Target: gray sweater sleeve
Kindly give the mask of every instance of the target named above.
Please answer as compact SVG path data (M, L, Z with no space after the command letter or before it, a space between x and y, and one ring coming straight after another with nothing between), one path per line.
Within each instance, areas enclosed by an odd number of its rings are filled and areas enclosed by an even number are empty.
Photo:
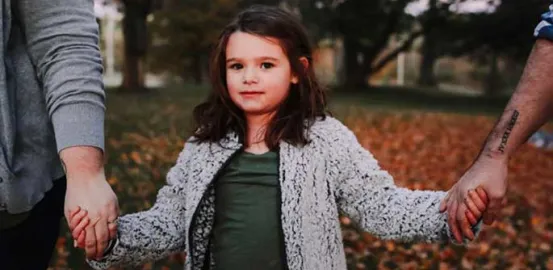
M99 30L93 10L93 0L50 0L46 1L26 0L19 0L14 2L18 18L23 28L29 53L43 87L45 100L49 115L53 123L58 150L73 146L93 146L104 150L104 131L105 95L102 77L103 68L99 45Z
M361 146L352 132L348 130L344 140L343 150L345 172L338 185L337 199L340 209L364 230L382 239L411 242L416 241L432 242L441 241L451 241L456 243L449 229L446 213L439 213L439 204L447 193L442 191L412 190L396 186L391 175L386 171L380 168L372 154ZM478 232L479 225L474 228L474 232Z

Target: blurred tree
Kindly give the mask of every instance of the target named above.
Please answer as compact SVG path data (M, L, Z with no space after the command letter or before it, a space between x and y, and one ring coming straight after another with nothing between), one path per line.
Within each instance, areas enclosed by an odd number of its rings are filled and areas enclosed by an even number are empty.
M474 1L481 1L479 0L428 0L428 9L418 16L417 21L419 22L423 32L423 42L420 50L421 56L421 60L419 68L419 77L417 83L423 86L436 86L437 82L434 69L436 61L441 57L446 55L454 49L454 45L456 41L462 40L470 37L471 33L467 32L466 25L470 18L465 14L455 12L459 4Z
M461 18L450 35L448 41L449 45L448 54L455 56L468 55L479 63L487 65L489 70L485 85L486 94L493 95L502 91L505 86L504 81L507 79L499 75L499 64L500 60L512 62L524 62L533 46L534 40L532 35L535 27L540 20L540 15L547 10L548 1L538 0L502 0L493 13L466 14L465 18ZM489 3L494 4L495 0Z
M379 0L375 1L357 0L320 0L318 1L300 1L299 5L304 22L316 40L322 38L340 38L344 41L345 59L345 83L353 87L366 86L370 75L384 67L388 63L396 58L399 53L410 48L416 38L423 33L415 27L413 17L404 12L405 8L412 0ZM390 38L395 35L403 38L395 48L382 55L383 50L387 48L390 42Z
M160 11L155 13L154 19L151 24L153 36L151 54L149 58L149 67L154 71L168 71L181 77L186 80L191 78L197 83L202 83L204 76L210 48L216 41L221 30L232 18L239 9L241 1L229 0L180 0L173 1Z
M147 16L153 11L161 6L162 0L119 0L124 6L123 30L125 46L124 55L125 53L123 83L122 90L134 92L139 91L145 91L142 61L147 52L147 45L149 40L146 20Z
M425 86L435 86L437 82L436 82L434 70L434 65L440 54L439 49L440 37L443 32L448 30L447 18L452 14L449 10L449 3L441 2L437 0L429 0L428 5L428 10L418 17L422 28L424 40L421 49L421 56L422 56L420 64L418 84Z
M434 74L434 64L439 57L448 55L456 57L463 56L469 56L479 64L488 66L488 74L485 80L485 91L489 94L494 94L501 91L506 85L507 76L499 76L499 62L504 62L510 64L524 62L533 43L532 34L534 28L539 20L539 15L548 9L546 1L536 0L523 1L509 0L488 0L489 10L477 13L455 13L456 5L476 0L429 0L429 8L417 18L423 30L424 41L421 50L422 60L420 64L418 84L426 86L433 86L437 83Z

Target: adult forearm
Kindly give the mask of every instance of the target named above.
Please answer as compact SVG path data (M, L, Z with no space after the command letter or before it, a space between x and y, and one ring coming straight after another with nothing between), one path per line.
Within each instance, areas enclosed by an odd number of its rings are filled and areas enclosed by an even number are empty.
M508 160L519 146L525 142L531 134L541 127L552 116L553 106L553 77L551 73L553 66L553 42L547 40L539 39L536 43L530 55L522 76L516 90L513 94L504 111L500 118L489 135L483 148L481 153L480 158L491 158L504 160Z

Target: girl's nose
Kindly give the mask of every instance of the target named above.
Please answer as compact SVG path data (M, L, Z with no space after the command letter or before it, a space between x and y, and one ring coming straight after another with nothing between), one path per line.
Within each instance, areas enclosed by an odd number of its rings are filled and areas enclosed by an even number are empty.
M249 84L258 83L258 77L255 68L247 68L244 70L243 77L243 83L245 84Z

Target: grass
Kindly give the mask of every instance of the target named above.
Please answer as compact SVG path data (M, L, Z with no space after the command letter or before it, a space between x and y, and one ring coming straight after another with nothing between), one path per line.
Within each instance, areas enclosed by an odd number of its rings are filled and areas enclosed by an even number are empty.
M415 110L444 112L477 115L496 115L502 112L508 101L508 97L474 97L462 96L433 90L414 88L386 87L376 87L374 88L357 90L355 91L346 91L339 89L334 89L329 96L331 104L341 104L361 106L370 110Z

